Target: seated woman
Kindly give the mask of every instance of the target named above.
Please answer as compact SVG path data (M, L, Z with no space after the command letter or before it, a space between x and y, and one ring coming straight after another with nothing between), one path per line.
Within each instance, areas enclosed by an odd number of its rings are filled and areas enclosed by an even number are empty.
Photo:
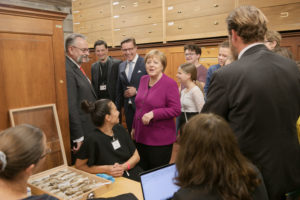
M138 174L143 170L136 164L139 162L140 158L133 142L130 137L129 133L119 123L119 112L113 102L107 99L101 99L92 104L84 100L81 104L83 110L88 113L91 113L91 117L93 122L97 128L85 138L83 143L76 155L77 159L75 164L76 168L93 174L102 173L108 174L115 177L123 176L135 180L139 180Z
M46 147L46 138L41 130L33 126L24 124L11 128L5 130L0 133L0 199L11 200L54 200L58 199L46 194L44 195L27 197L27 182L29 178L32 174L35 169L44 161L46 155L49 151Z
M176 179L177 184L181 187L174 195L173 200L208 200L206 199L215 200L227 199L234 200L267 200L268 197L262 177L258 169L243 156L240 151L237 140L229 125L219 116L212 114L200 114L191 118L188 123L184 126L183 132L180 136L179 141L180 148L176 162L178 173Z

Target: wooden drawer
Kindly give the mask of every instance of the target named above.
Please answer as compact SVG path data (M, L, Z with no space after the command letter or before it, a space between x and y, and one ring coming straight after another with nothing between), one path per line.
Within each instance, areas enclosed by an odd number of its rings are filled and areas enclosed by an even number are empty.
M266 16L269 20L268 28L279 31L288 30L299 30L300 26L300 3L296 3L292 4L288 4L286 5L269 7L261 8L262 11Z
M114 20L113 18L114 23L114 27L118 28L134 26L142 25L153 24L162 23L162 7L159 8L151 9L139 12L130 13L126 14L118 15L118 17L114 16Z
M159 7L162 7L162 0L118 0L119 3L114 5L113 3L113 14L115 15L119 15L127 13L137 12L142 10L146 10Z
M166 37L167 41L187 39L198 38L213 37L220 36L224 36L228 34L227 29L227 27L225 23L225 20L228 14L227 13L225 14L217 15L201 17L189 19L184 20L172 21L167 22L166 33Z
M212 0L208 2L207 1L199 0L194 0L196 1L187 2L183 2L166 6L166 17L167 21L174 20L178 20L192 18L201 16L214 15L224 13L228 13L232 10L234 9L234 0Z
M112 16L111 15L111 9L110 4L102 4L104 5L94 7L92 8L83 9L77 10L78 11L73 10L73 20L76 21L80 22L85 21L91 20L104 18Z
M120 30L116 29L114 32L114 39L115 37L114 45L116 46L120 46L120 42L124 39L128 37L133 37L137 40L136 41L138 44L143 43L160 42L163 40L162 23L158 23L155 25L151 25L153 24L147 25L138 26L127 28L121 28Z
M109 45L107 46L112 46L112 31L110 30L107 30L103 31L99 31L86 33L85 35L87 38L89 48L93 48L94 46L94 42L98 40L102 40L107 41L105 42Z
M74 22L74 30L76 30L81 33L88 33L98 31L106 30L110 30L112 29L111 24L111 18L109 17L107 18L105 18L94 20L83 22Z
M202 52L201 57L202 58L214 58L218 57L219 50L218 46L213 46L215 47L201 47Z
M238 6L241 5L251 5L261 8L261 7L265 7L281 5L285 4L294 3L300 2L299 0L283 0L285 1L281 0L239 0L238 2Z
M100 5L106 4L111 1L107 0L72 0L72 9L75 10L80 10L88 8L97 7L95 6L100 7L102 6Z

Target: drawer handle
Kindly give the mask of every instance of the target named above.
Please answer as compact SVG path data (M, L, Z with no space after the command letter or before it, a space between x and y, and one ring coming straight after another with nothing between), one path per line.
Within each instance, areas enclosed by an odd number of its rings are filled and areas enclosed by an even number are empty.
M149 19L153 18L151 17L153 16L148 16Z
M280 17L288 17L289 16L289 12L281 12L280 15Z
M176 12L179 14L180 14L183 12L181 11Z
M216 21L215 20L214 25L218 25L219 23L220 22Z
M127 7L124 5L121 6L122 10L123 9Z
M214 4L214 5L212 6L216 8L220 6L218 4Z
M150 34L153 32L151 31L147 32Z
M62 84L65 82L62 80L58 81Z
M182 30L182 27L178 27L178 30Z

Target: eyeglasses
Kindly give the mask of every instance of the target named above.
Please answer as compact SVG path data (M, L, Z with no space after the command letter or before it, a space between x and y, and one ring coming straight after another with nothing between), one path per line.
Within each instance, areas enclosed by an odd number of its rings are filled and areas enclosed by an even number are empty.
M89 51L89 49L87 48L81 48L74 46L72 46L80 50L84 53L90 52Z
M45 153L39 158L42 159L46 156L52 152L53 151L49 148L46 148Z
M185 53L185 55L184 53L185 57L197 55L194 53Z
M123 52L125 52L129 51L130 52L134 50L134 48L130 48L126 49L122 49Z

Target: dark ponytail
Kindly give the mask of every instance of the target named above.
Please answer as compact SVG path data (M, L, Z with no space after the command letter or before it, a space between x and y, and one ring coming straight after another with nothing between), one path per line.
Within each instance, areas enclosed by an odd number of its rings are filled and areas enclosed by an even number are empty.
M110 106L111 100L107 99L100 99L93 103L89 102L86 100L82 101L81 106L81 107L86 113L90 113L91 115L92 120L95 126L99 127L103 126L105 120L105 116L110 114L111 107Z

